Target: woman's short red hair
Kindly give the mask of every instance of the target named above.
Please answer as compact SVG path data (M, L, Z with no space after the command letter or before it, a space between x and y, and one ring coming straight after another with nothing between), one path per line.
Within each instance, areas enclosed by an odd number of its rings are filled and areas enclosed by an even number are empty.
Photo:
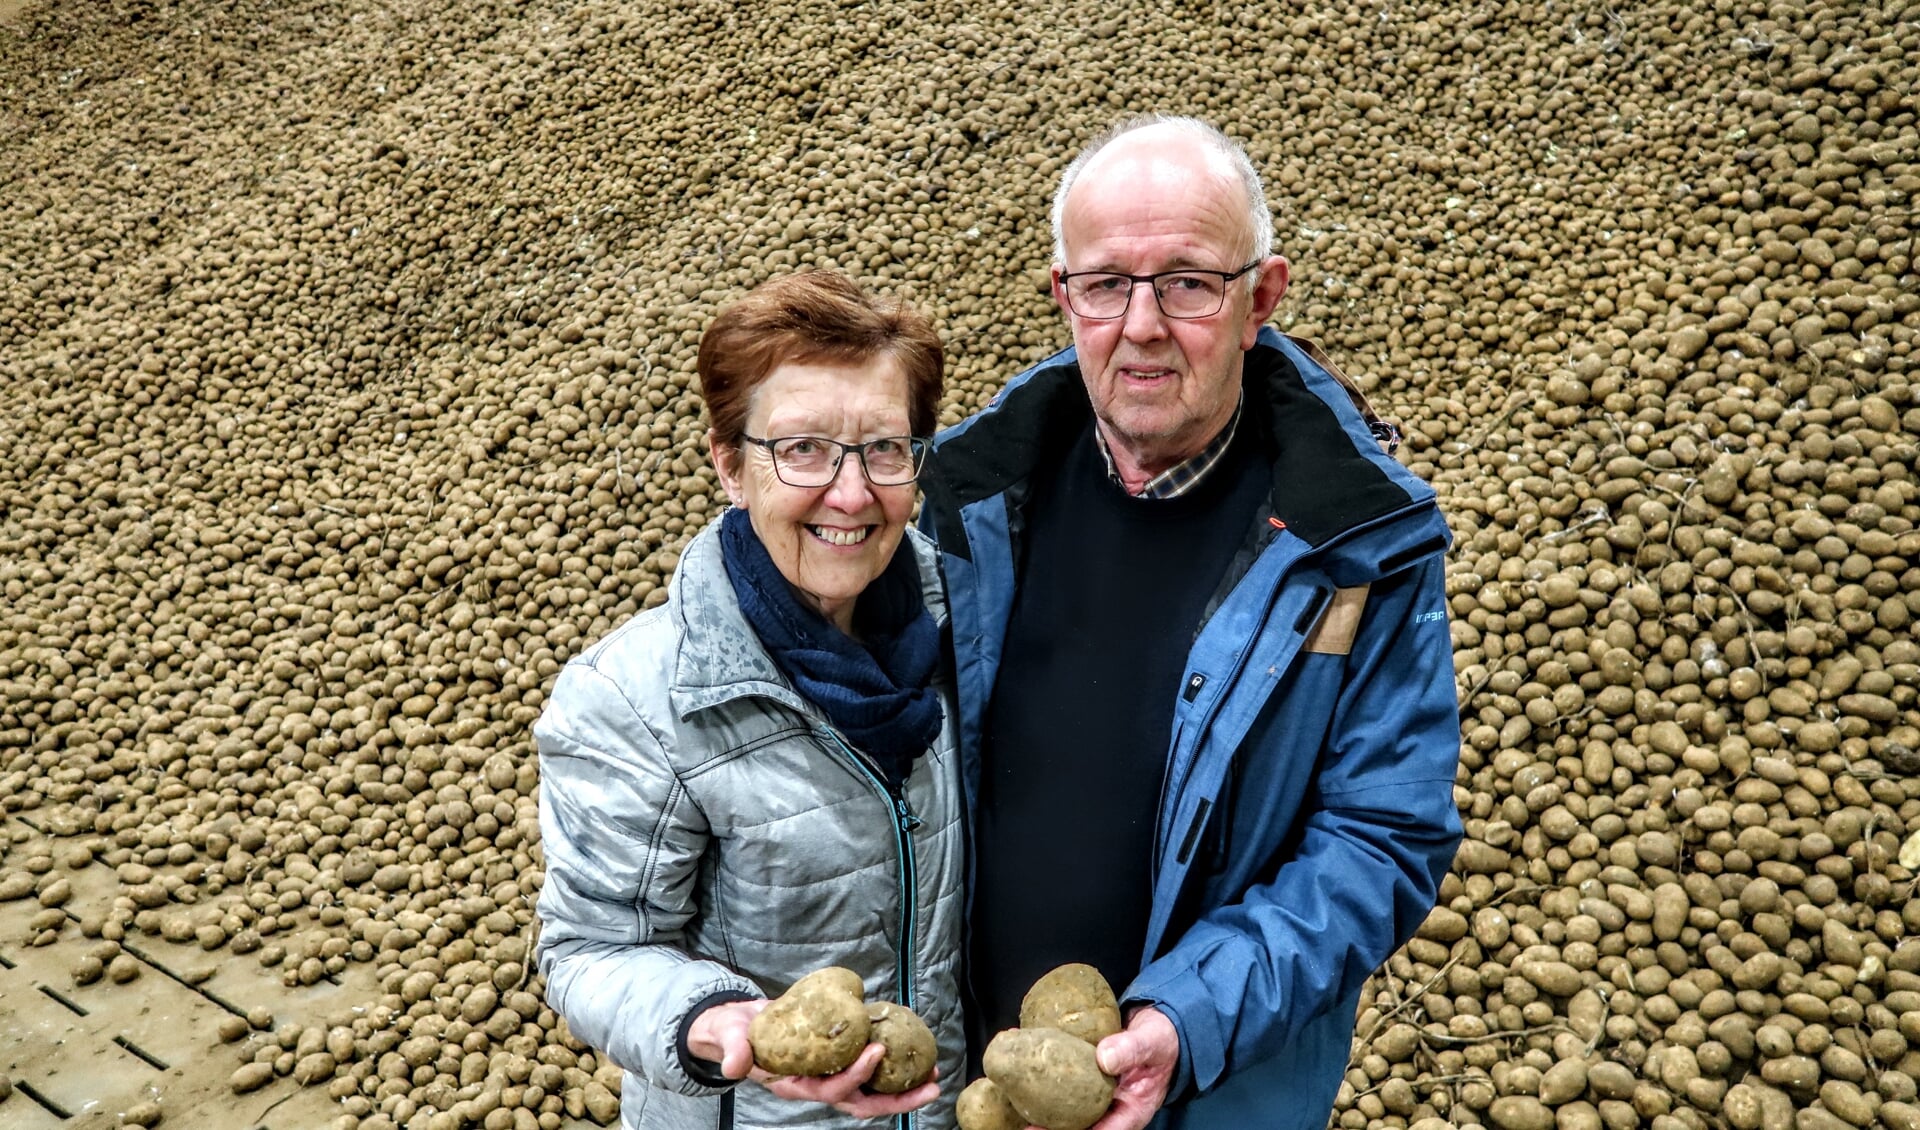
M943 387L944 351L930 320L906 304L870 293L839 270L815 269L768 280L721 311L703 334L697 355L697 371L716 447L739 450L753 390L780 365L796 362L864 362L883 355L894 359L906 375L909 393L909 419L914 436L931 436Z

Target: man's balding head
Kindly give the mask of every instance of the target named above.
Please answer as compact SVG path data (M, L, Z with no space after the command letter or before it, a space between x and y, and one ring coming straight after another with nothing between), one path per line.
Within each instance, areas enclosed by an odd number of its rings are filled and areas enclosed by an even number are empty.
M1258 260L1273 254L1273 227L1262 180L1243 147L1210 124L1197 118L1154 114L1134 117L1115 124L1088 144L1065 169L1053 199L1051 215L1055 264L1066 263L1066 215L1070 197L1080 181L1116 177L1137 183L1137 179L1169 164L1209 172L1235 185L1237 197L1244 197L1248 233L1247 258Z

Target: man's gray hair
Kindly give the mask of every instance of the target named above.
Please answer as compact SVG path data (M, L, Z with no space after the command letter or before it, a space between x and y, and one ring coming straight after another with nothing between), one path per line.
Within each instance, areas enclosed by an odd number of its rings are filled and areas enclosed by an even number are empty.
M1261 178L1244 148L1213 125L1198 118L1155 113L1130 117L1115 124L1091 141L1064 170L1053 198L1051 216L1055 263L1064 267L1066 258L1063 230L1065 206L1069 194L1087 165L1102 150L1120 138L1141 129L1160 126L1170 127L1202 143L1217 154L1235 171L1245 190L1248 222L1254 237L1252 257L1261 262L1272 253L1274 239L1273 224ZM1248 277L1249 284L1257 280L1257 272Z

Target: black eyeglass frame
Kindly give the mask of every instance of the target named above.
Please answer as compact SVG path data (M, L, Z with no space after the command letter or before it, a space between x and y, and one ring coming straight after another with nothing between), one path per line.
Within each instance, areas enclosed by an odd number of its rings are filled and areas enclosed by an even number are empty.
M905 486L916 482L923 470L932 445L931 438L908 436L881 437L864 443L851 444L825 437L800 435L769 438L754 437L743 433L740 440L766 449L776 474L782 483L800 489L818 489L832 485L837 479L848 453L856 454L863 475L872 486ZM795 483L787 478L775 450L776 445L797 440L806 440L839 448L825 481L809 484ZM875 478L867 461L868 450L876 444L907 442L912 462L913 474L908 478L895 482L881 482Z
M1232 282L1260 265L1263 260L1255 259L1237 270L1230 272L1210 269L1184 268L1143 275L1134 275L1121 272L1096 270L1060 273L1059 280L1069 309L1074 315L1088 320L1109 321L1124 318L1130 310L1132 295L1140 284L1147 283L1154 295L1156 305L1164 317L1177 320L1195 320L1214 316L1225 306L1226 284ZM1195 274L1217 276L1222 280L1221 303L1206 314L1175 315L1167 311L1157 280L1170 276ZM1082 313L1073 304L1072 291L1069 283L1074 278L1094 277L1125 278L1130 282L1126 302L1117 314L1101 316Z

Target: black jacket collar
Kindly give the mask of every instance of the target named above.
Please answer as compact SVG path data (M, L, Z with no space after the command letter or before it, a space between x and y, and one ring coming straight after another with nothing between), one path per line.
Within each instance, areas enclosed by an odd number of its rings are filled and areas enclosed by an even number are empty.
M1318 392L1283 351L1262 341L1247 352L1244 370L1247 425L1256 430L1272 472L1271 511L1289 530L1313 547L1413 502L1415 496L1358 446L1369 433L1347 401L1331 403L1320 393L1339 386L1327 376ZM1070 351L1042 364L1006 390L978 416L938 437L927 473L923 475L927 516L943 549L966 557L960 509L1016 487L1030 478L1043 452L1057 450L1083 428L1092 411L1076 361Z

